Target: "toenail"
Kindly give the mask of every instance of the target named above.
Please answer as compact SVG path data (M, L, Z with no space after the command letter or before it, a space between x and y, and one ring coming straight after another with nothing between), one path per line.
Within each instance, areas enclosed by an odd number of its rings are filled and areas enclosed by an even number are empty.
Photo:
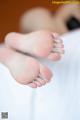
M53 42L59 43L63 43L63 40L59 37L54 37L52 33L52 36Z
M38 77L43 80L48 81L50 81L43 76L39 74L39 76Z
M59 39L60 38L59 34L55 33L51 33L53 34L51 35L53 39Z
M58 38L59 36L59 34L57 33L52 33L52 34L54 38Z
M59 43L63 43L63 41L62 40L58 38L59 39L54 39L54 42Z
M62 55L65 51L59 48L53 48L51 52L53 52L62 53Z

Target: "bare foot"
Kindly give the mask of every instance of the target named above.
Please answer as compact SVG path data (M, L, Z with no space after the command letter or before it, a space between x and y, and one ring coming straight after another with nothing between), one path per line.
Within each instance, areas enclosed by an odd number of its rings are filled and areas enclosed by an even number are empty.
M48 57L50 59L55 60L59 60L61 58L61 54L65 53L64 52L64 46L62 41L58 36L57 34L53 33L50 31L45 31L43 30L41 31L34 32L27 34L11 33L8 34L5 39L5 43L12 48L14 48L14 49L24 53L27 53L33 55L37 57Z
M52 74L50 70L46 67L41 64L35 59L31 57L27 56L26 56L15 51L14 51L8 47L5 47L4 45L0 47L0 62L6 65L9 69L12 75L15 79L18 82L25 85L29 85L30 87L35 88L40 87L50 81L50 80L52 76Z

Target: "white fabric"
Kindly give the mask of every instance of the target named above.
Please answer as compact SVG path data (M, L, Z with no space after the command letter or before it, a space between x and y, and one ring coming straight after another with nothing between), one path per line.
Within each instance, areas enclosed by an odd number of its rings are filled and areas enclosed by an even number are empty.
M54 62L48 61L42 62L45 64L53 71L54 75L51 82L45 86L41 88L34 90L26 86L21 85L16 82L12 77L9 72L9 71L4 65L0 64L0 112L8 112L9 116L8 120L80 120L80 30L70 33L66 34L61 38L64 40L65 50L66 51L64 56L63 56L62 60L58 62Z

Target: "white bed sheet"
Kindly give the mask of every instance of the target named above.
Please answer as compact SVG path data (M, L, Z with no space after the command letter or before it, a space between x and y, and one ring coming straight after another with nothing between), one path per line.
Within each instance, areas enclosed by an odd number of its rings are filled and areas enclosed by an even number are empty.
M0 113L3 112L8 112L8 120L80 120L80 30L79 30L63 35L62 38L64 40L65 50L66 51L64 56L63 56L62 60L58 62L54 62L48 61L42 62L45 64L53 71L54 75L51 82L45 86L41 88L35 89L37 90L32 89L27 86L24 86L19 84L14 80L10 74L9 70L4 65L0 64Z

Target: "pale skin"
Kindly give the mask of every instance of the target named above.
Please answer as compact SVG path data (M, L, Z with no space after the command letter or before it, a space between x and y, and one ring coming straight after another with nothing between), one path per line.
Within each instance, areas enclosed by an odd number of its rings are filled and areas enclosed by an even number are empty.
M60 60L61 58L61 56L64 52L64 46L62 41L56 33L52 33L51 31L47 31L43 30L41 31L33 32L29 34L25 34L13 33L9 33L5 38L5 43L4 45L0 47L0 62L1 62L8 67L12 75L16 81L22 84L27 85L33 88L41 87L42 86L51 81L52 73L50 69L40 63L36 58L37 57L42 58L46 58L50 59L54 61Z

